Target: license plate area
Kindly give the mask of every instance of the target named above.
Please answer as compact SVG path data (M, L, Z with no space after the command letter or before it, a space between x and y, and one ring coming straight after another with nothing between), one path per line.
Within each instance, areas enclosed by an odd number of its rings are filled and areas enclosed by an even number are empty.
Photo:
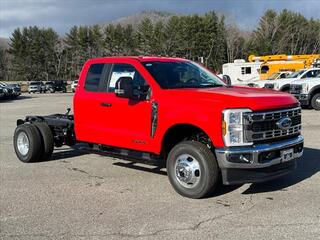
M286 149L281 151L280 154L282 162L286 162L292 160L294 156L294 149L292 148L288 149Z

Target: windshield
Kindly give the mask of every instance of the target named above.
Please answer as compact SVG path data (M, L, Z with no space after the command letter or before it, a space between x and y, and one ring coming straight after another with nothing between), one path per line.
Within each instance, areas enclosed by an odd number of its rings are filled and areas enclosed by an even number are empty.
M187 88L208 88L222 86L226 86L223 81L208 70L196 63L189 61L171 61L166 62L162 61L154 61L150 62L141 62L161 87L166 89Z
M305 71L306 70L299 70L301 71L294 72L288 75L286 78L296 78L303 74Z
M275 73L273 74L266 79L269 80L274 80L278 78L276 77L278 77L280 73Z

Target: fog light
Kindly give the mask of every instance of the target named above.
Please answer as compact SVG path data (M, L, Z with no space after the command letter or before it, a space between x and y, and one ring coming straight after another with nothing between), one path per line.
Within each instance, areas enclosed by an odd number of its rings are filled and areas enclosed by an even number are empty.
M240 153L238 154L228 154L227 159L229 162L236 163L252 163L253 161L252 154L248 153Z
M272 151L264 152L259 154L259 163L264 163L269 162L275 159L280 157L280 151L278 150L274 151Z

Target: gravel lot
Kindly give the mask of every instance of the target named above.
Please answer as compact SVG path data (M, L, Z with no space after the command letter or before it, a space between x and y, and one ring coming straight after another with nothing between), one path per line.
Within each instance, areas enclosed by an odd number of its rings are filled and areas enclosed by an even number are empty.
M305 152L295 172L282 178L262 184L248 184L240 186L222 188L215 196L206 199L196 200L184 198L175 193L168 180L164 169L160 170L150 166L139 164L131 164L123 160L92 154L66 147L55 151L51 161L31 164L25 164L19 161L13 151L12 138L17 118L21 118L29 114L48 114L58 112L65 112L66 107L72 107L72 94L61 94L41 94L23 95L17 100L0 102L0 239L129 239L133 238L146 239L306 239L320 239L320 113L313 110L303 110L303 134L305 138Z

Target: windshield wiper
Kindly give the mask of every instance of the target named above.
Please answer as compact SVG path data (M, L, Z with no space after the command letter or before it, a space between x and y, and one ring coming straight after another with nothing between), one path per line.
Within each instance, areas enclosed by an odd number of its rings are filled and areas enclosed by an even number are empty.
M210 83L212 84L201 84L198 86L203 87L222 87L226 85L218 84L214 84Z

